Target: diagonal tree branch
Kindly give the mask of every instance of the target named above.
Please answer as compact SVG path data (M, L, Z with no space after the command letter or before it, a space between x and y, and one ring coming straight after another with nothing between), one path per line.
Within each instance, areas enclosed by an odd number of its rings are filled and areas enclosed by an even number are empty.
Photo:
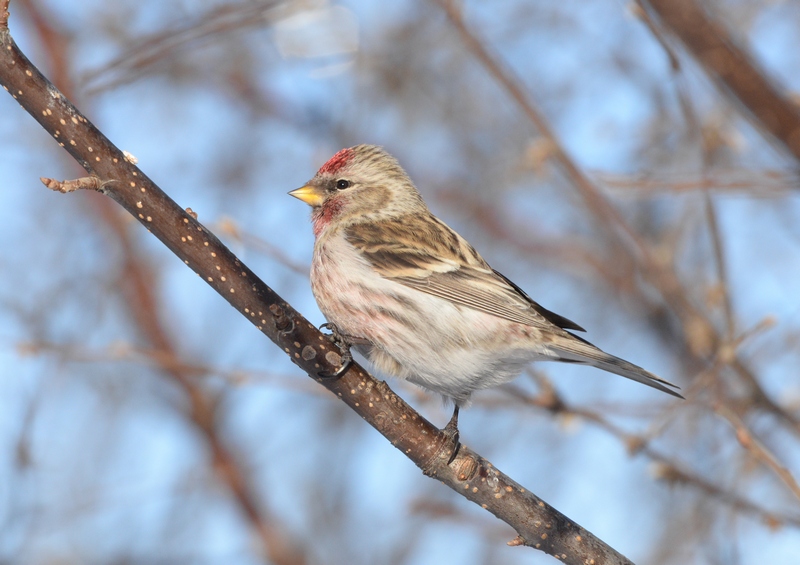
M694 0L637 0L645 11L649 5L658 15L660 20L688 49L729 96L746 109L751 117L796 159L800 161L800 109L781 93L766 77L764 72L748 53L739 47L724 27L710 17L706 10Z
M509 544L535 547L569 564L629 564L629 560L499 471L488 461L464 445L452 463L447 464L451 451L451 440L391 391L385 383L375 379L359 366L353 364L338 381L318 377L320 372L334 372L342 359L328 339L263 282L191 214L183 210L137 168L133 157L120 151L92 124L39 72L17 47L7 28L8 0L0 2L0 83L91 176L73 184L72 188L95 189L110 197L131 214L254 325L289 355L293 362L342 400L425 472L512 526L519 535ZM64 184L47 180L55 189L64 188Z

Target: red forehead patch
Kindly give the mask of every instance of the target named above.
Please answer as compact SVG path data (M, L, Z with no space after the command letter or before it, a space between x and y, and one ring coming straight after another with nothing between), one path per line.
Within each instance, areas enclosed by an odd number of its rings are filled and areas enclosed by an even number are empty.
M339 151L320 168L318 172L320 174L334 174L351 161L354 156L354 152L350 147Z

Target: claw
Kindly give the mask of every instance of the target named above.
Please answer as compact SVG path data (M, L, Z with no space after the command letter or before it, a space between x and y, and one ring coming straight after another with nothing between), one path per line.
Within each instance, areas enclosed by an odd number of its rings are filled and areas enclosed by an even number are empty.
M290 324L288 328L281 329L277 330L282 334L289 334L294 331L295 327L295 320L291 319L289 320Z
M342 356L342 362L340 366L336 371L332 373L328 373L323 371L318 372L317 374L320 379L337 379L341 377L349 368L352 363L352 358L348 353L348 357Z
M352 355L350 351L350 343L338 329L336 325L331 323L324 323L318 328L323 329L328 329L331 331L330 340L340 349L341 355L340 367L334 373L318 372L318 376L323 379L337 379L343 375L349 368L353 361Z

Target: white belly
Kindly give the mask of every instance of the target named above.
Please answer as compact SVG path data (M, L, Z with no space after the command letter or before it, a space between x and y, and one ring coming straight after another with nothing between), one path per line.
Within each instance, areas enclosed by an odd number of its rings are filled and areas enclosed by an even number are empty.
M312 289L322 312L343 334L368 340L373 346L356 346L381 372L403 378L450 398L463 406L473 391L499 385L516 377L528 362L537 358L552 358L530 338L538 330L468 308L385 279L376 273L344 238L331 233L332 237L323 237L317 242L311 269Z

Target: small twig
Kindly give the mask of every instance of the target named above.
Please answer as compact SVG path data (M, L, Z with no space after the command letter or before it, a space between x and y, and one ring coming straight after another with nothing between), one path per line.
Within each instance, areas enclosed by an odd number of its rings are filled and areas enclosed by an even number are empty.
M640 18L642 22L646 25L655 38L663 48L669 59L671 68L673 72L678 72L681 68L680 58L677 55L660 28L653 19L648 11L642 3L643 0L636 0L636 2L630 5L631 14L636 17Z
M0 29L8 29L8 20L10 15L9 10L10 0L0 0Z
M712 244L713 253L717 279L717 288L722 306L725 322L725 330L724 337L719 346L723 347L732 340L736 332L732 301L730 295L726 264L721 232L719 226L716 210L713 200L708 190L703 190L704 211Z
M223 218L215 224L219 232L229 235L246 246L252 247L270 257L293 272L307 278L309 274L310 269L309 265L305 265L295 262L278 247L261 238L241 230L237 224L229 218Z
M103 192L105 185L111 182L116 182L112 180L102 181L96 177L91 176L89 177L84 177L72 180L59 181L55 179L44 177L40 177L41 182L49 189L63 193L68 193L83 189L92 190Z
M734 169L696 177L689 174L654 175L649 173L620 174L597 170L590 171L592 177L603 186L626 194L650 196L661 193L676 193L706 190L712 193L741 193L757 197L782 197L800 183L800 179L795 171Z
M202 378L213 377L222 378L233 386L240 386L254 383L272 385L285 389L312 395L322 395L327 393L310 381L298 380L295 375L240 368L229 368L186 361L171 351L166 351L148 347L137 347L126 343L114 342L100 348L91 348L79 343L58 343L41 341L20 342L15 346L19 354L27 356L50 355L64 362L89 364L128 361L170 372L179 372L186 375L189 379L202 382Z

